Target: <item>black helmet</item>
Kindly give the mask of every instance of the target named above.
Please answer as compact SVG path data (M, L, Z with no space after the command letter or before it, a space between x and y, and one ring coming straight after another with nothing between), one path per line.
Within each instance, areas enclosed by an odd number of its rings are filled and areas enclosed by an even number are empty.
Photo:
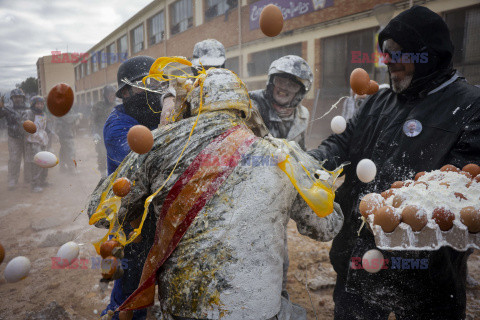
M123 98L120 93L126 84L121 80L126 79L131 82L133 82L141 79L149 74L150 68L156 60L151 57L147 56L137 56L127 60L121 64L118 70L117 75L118 89L115 95L119 98Z

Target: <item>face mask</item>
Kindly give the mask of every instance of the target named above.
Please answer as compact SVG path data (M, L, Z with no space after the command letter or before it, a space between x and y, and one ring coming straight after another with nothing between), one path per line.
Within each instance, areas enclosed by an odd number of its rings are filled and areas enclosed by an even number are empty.
M139 123L151 129L156 129L160 121L160 117L162 108L161 99L161 95L153 93L148 93L142 92L132 96L128 98L124 99L124 106L127 114L132 117L136 119ZM155 113L152 111L153 109Z

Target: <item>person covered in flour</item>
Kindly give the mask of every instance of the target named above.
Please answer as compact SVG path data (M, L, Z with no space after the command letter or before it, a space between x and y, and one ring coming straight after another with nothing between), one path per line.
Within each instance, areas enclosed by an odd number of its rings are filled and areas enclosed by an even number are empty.
M266 88L249 92L252 104L259 112L270 134L276 138L283 138L288 140L297 142L304 151L305 149L305 136L309 118L309 112L307 108L302 105L302 101L310 89L313 81L313 74L310 67L304 59L295 55L287 55L272 62L269 68L267 84Z
M301 319L305 314L296 314L290 301L282 295L285 227L289 218L295 219L299 233L320 241L329 241L337 234L343 223L343 215L339 207L333 203L333 190L330 198L320 195L327 215L323 219L316 215L301 196L311 182L303 170L322 174L321 182L328 190L333 182L329 173L322 171L319 163L305 153L294 142L292 147L284 140L272 138L265 139L255 136L245 123L250 116L251 106L246 87L234 73L228 70L211 68L187 95L184 118L153 131L154 144L150 152L144 155L130 153L117 171L117 177L126 177L132 181L132 191L122 199L117 219L126 223L139 219L150 201L156 217L155 241L144 266L139 287L116 311L127 313L153 304L157 284L163 319L256 319ZM91 216L100 205L102 192L108 191L110 181L106 180L96 188L91 198L88 212ZM292 170L282 171L280 163L290 163ZM269 161L247 162L243 159L268 159ZM297 156L302 158L302 166L294 161Z
M423 6L414 6L394 17L379 34L378 41L387 60L391 89L381 89L375 94L369 96L347 124L346 130L340 134L334 134L324 140L318 148L308 152L319 160L328 159L325 167L350 160L351 166L346 167L344 182L337 192L337 199L345 215L345 225L333 241L329 258L338 276L333 298L335 303L335 319L352 319L352 314L357 319L388 319L392 311L397 319L466 319L466 263L469 252L461 252L449 247L443 247L438 250L402 251L381 250L384 259L428 259L428 268L417 270L406 268L399 269L387 268L374 274L351 268L351 257L361 257L376 246L373 234L365 227L359 232L361 215L358 209L360 201L365 194L387 190L393 182L413 179L416 172L437 170L448 163L460 168L470 163L480 163L480 90L467 82L455 72L452 65L454 49L447 24L440 15ZM367 157L376 164L377 174L374 180L366 184L359 180L355 171L358 163Z

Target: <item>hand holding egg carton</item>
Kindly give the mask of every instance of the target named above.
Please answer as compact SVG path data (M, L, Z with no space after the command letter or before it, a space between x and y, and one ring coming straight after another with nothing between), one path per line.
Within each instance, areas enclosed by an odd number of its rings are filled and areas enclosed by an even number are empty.
M359 206L360 212L374 234L377 247L386 250L436 250L443 246L449 246L460 251L464 251L470 248L480 249L480 167L475 164L468 164L461 170L451 165L445 165L439 170L417 173L414 180L398 181L394 182L390 189L379 194L371 193L364 196Z

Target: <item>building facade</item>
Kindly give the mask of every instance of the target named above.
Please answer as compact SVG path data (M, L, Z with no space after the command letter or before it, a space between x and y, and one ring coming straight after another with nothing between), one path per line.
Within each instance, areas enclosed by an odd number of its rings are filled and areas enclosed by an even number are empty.
M330 119L341 112L340 108L317 121L339 98L349 94L349 75L354 68L362 67L379 83L388 82L385 69L369 59L376 52L375 39L380 27L373 9L377 4L392 3L395 15L414 4L423 5L440 14L449 25L455 47L454 65L473 84L480 84L480 38L473 33L480 27L480 6L477 0L386 1L382 0L300 0L296 1L280 0L157 0L148 5L90 49L85 57L74 64L76 103L86 109L101 98L101 88L106 84L116 85L116 73L121 62L128 57L139 55L148 55L155 58L163 56L184 56L191 59L194 43L213 37L224 44L227 52L226 67L236 72L251 90L263 88L266 84L268 67L272 61L284 55L295 54L303 57L314 70L314 83L304 102L311 112L308 146L315 146L330 133ZM281 6L284 17L284 26L281 34L273 38L265 37L258 27L259 16L262 8L271 2Z
M73 64L69 63L61 63L60 57L56 57L51 55L52 56L45 56L38 59L36 64L37 66L38 88L38 92L40 96L46 97L51 88L59 83L65 83L69 85L73 88L75 84L74 69Z

